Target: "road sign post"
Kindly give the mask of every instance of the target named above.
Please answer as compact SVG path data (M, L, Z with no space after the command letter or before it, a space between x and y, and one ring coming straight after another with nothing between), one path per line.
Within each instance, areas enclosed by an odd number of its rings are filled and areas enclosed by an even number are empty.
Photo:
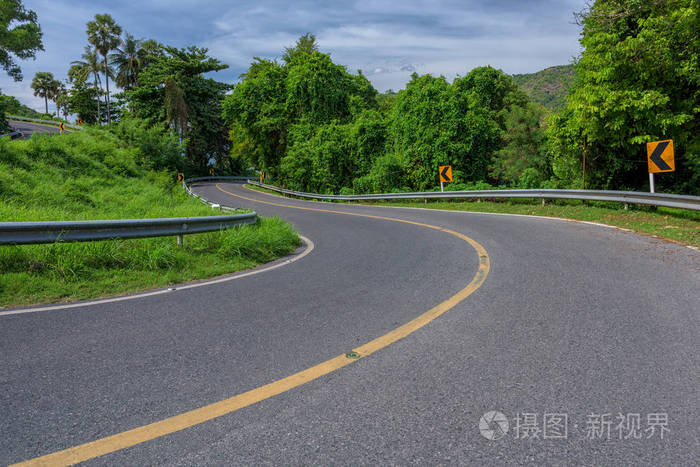
M673 140L663 140L647 143L648 168L650 184L650 192L655 194L654 175L656 173L670 172L675 171L675 162L674 155Z
M441 192L444 192L444 187L443 183L446 182L452 182L453 179L452 174L452 170L451 166L439 166L439 170L440 182Z

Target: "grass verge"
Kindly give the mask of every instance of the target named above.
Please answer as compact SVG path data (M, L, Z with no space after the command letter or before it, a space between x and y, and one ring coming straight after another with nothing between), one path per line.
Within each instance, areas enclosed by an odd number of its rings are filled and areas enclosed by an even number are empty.
M177 247L175 237L40 245L0 246L0 307L79 300L135 292L185 281L207 278L256 266L292 252L301 242L289 224L278 218L261 218L256 224L217 232L184 236L184 247ZM96 129L61 135L35 135L28 141L0 139L0 222L64 220L131 219L143 218L208 216L222 214L186 195L181 187L175 183L176 171L160 172L145 169L144 154L137 147L107 131ZM149 157L159 151L148 150Z
M0 246L0 307L78 300L130 293L247 269L280 257L294 250L300 243L298 236L287 223L278 218L261 218L256 224L223 231L184 236L184 246L178 247L173 237L77 243L58 243L47 245Z
M294 250L300 243L299 237L286 222L278 218L262 218L255 224L224 231L184 236L184 246L178 248L174 237L41 245L6 246L0 247L0 307L79 300L135 292L192 280L206 278L250 268L275 259Z
M629 229L633 231L700 248L700 212L660 207L632 206L625 211L619 203L573 201L563 200L549 201L543 207L540 200L469 201L461 200L451 200L405 201L392 201L351 202L355 204L451 210L470 212L489 212L554 217L602 223ZM247 184L250 189L280 195L273 191Z

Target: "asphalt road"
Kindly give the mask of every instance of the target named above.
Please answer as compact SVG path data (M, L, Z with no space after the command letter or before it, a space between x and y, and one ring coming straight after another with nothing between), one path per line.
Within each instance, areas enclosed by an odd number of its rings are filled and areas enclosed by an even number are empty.
M388 333L454 295L473 280L481 262L475 250L461 238L433 228L320 210L404 219L462 233L485 247L491 265L487 278L477 290L423 328L370 355L288 391L207 422L92 459L95 465L348 464L575 464L696 465L700 454L700 351L700 253L689 248L624 231L587 224L527 217L357 206L298 201L256 192L233 184L195 186L210 200L284 217L316 245L306 257L273 270L226 282L118 302L0 316L0 463L12 463L55 452L158 421L235 396L317 365ZM481 417L492 410L504 413L509 429L500 439L487 439L478 429ZM485 428L505 428L504 424L485 423Z
M58 127L50 125L45 125L19 121L8 120L9 125L15 130L23 133L23 139L27 139L34 133L59 133L60 131Z

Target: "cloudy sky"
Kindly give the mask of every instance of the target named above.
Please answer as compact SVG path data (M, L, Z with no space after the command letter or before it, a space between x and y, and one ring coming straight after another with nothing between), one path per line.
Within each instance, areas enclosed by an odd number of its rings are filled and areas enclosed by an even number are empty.
M216 73L214 77L220 81L235 82L247 68L253 57L280 58L285 46L291 46L299 36L307 32L315 34L321 50L330 54L335 62L345 65L351 72L361 69L379 91L402 89L412 73L442 75L450 79L467 73L476 66L491 65L511 74L535 72L550 66L569 63L579 52L579 27L573 24L573 12L581 10L586 0L437 0L429 1L395 0L352 1L268 0L249 1L141 0L108 1L24 0L24 5L36 12L43 31L44 52L37 53L37 59L21 62L25 81L16 84L4 73L0 73L0 89L35 109L43 110L43 99L33 97L29 86L36 71L50 71L59 79L65 79L71 61L79 59L87 42L84 25L98 13L110 13L124 29L138 38L152 38L166 44L181 47L195 45L208 48L211 55L229 65L229 69Z

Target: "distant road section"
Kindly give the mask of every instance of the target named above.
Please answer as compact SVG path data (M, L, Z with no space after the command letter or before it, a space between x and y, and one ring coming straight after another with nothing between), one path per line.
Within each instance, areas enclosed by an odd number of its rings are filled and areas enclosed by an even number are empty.
M59 133L60 131L57 126L17 121L12 120L8 120L9 125L14 129L23 133L23 138L27 139L34 133Z

